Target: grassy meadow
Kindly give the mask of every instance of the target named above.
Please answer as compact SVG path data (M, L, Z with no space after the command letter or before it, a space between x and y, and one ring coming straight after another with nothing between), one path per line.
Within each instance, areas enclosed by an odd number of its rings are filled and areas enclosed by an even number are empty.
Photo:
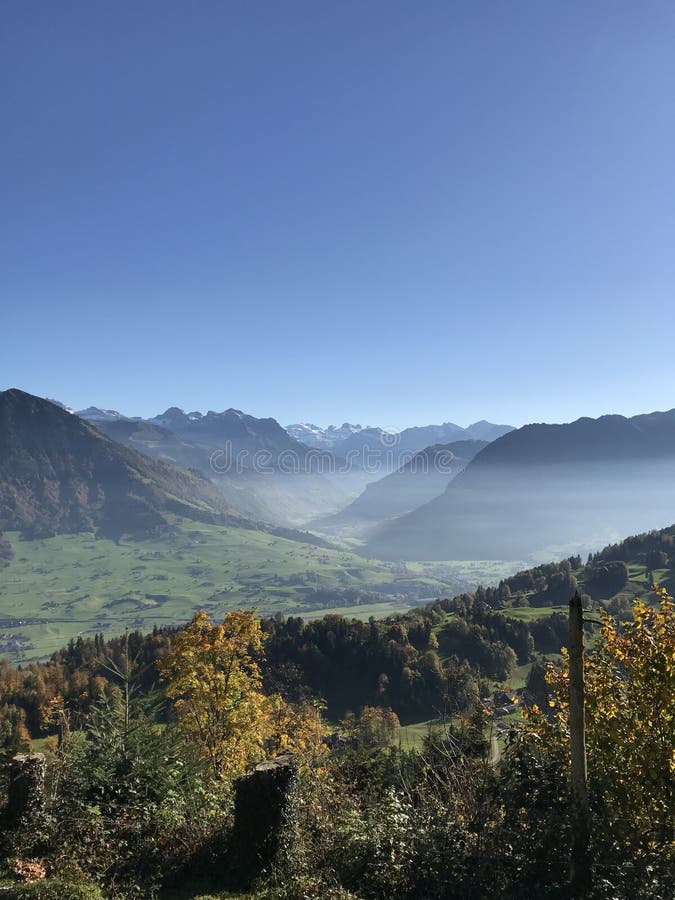
M10 565L0 571L0 652L16 661L42 658L64 645L70 638L102 631L108 637L128 629L150 630L154 627L185 622L197 609L205 608L216 618L233 609L256 607L261 614L301 615L308 619L329 611L362 618L387 616L410 608L417 598L448 597L481 582L489 583L514 570L513 564L485 563L404 564L368 560L349 551L322 548L259 532L176 519L170 532L157 539L111 541L84 534L66 535L24 542L17 533L6 533L15 553ZM368 593L355 605L352 591ZM12 642L19 636L25 639L21 650Z

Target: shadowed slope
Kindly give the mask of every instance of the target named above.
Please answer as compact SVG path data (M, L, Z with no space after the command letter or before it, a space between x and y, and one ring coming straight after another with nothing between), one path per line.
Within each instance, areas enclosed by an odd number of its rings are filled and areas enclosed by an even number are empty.
M0 522L5 529L17 529L29 536L41 536L59 533L100 530L102 534L148 533L165 523L164 512L210 521L220 520L230 509L207 479L194 472L183 471L151 459L106 437L84 421L46 400L14 389L0 393Z

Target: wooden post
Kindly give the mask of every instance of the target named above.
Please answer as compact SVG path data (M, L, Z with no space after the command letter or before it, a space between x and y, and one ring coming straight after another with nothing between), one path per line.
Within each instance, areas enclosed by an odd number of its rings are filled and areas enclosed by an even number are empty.
M589 847L590 841L590 810L587 781L587 770L585 736L585 710L583 656L583 613L581 597L577 591L569 604L569 722L571 754L572 820L572 842L570 860L570 884L573 898L583 896L590 890L592 878Z

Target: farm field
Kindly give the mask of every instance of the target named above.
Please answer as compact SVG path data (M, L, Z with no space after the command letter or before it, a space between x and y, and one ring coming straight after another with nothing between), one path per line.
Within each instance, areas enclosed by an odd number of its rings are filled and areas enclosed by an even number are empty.
M480 581L488 583L514 570L514 564L476 563L402 564L369 560L348 551L319 547L260 532L175 519L171 532L157 539L140 541L95 539L91 534L62 535L42 540L24 541L15 533L6 533L15 553L10 565L0 571L0 651L16 661L43 658L78 635L100 632L109 637L127 628L144 630L183 623L202 607L216 618L235 608L256 608L261 613L316 617L330 611L360 618L381 617L407 610L420 598L450 596L473 587Z

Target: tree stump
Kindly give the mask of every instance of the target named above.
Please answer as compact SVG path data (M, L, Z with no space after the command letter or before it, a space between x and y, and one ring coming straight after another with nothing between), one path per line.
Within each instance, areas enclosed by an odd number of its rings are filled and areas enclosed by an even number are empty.
M285 818L296 773L296 764L292 755L282 755L273 760L259 764L249 773L239 778L235 784L234 828L232 838L237 864L237 872L239 883L248 884L264 870L271 866L279 849Z
M40 753L18 754L12 759L8 792L8 802L4 812L4 825L9 828L16 827L23 818L43 812L45 805L45 797L44 788L46 768L45 756Z

